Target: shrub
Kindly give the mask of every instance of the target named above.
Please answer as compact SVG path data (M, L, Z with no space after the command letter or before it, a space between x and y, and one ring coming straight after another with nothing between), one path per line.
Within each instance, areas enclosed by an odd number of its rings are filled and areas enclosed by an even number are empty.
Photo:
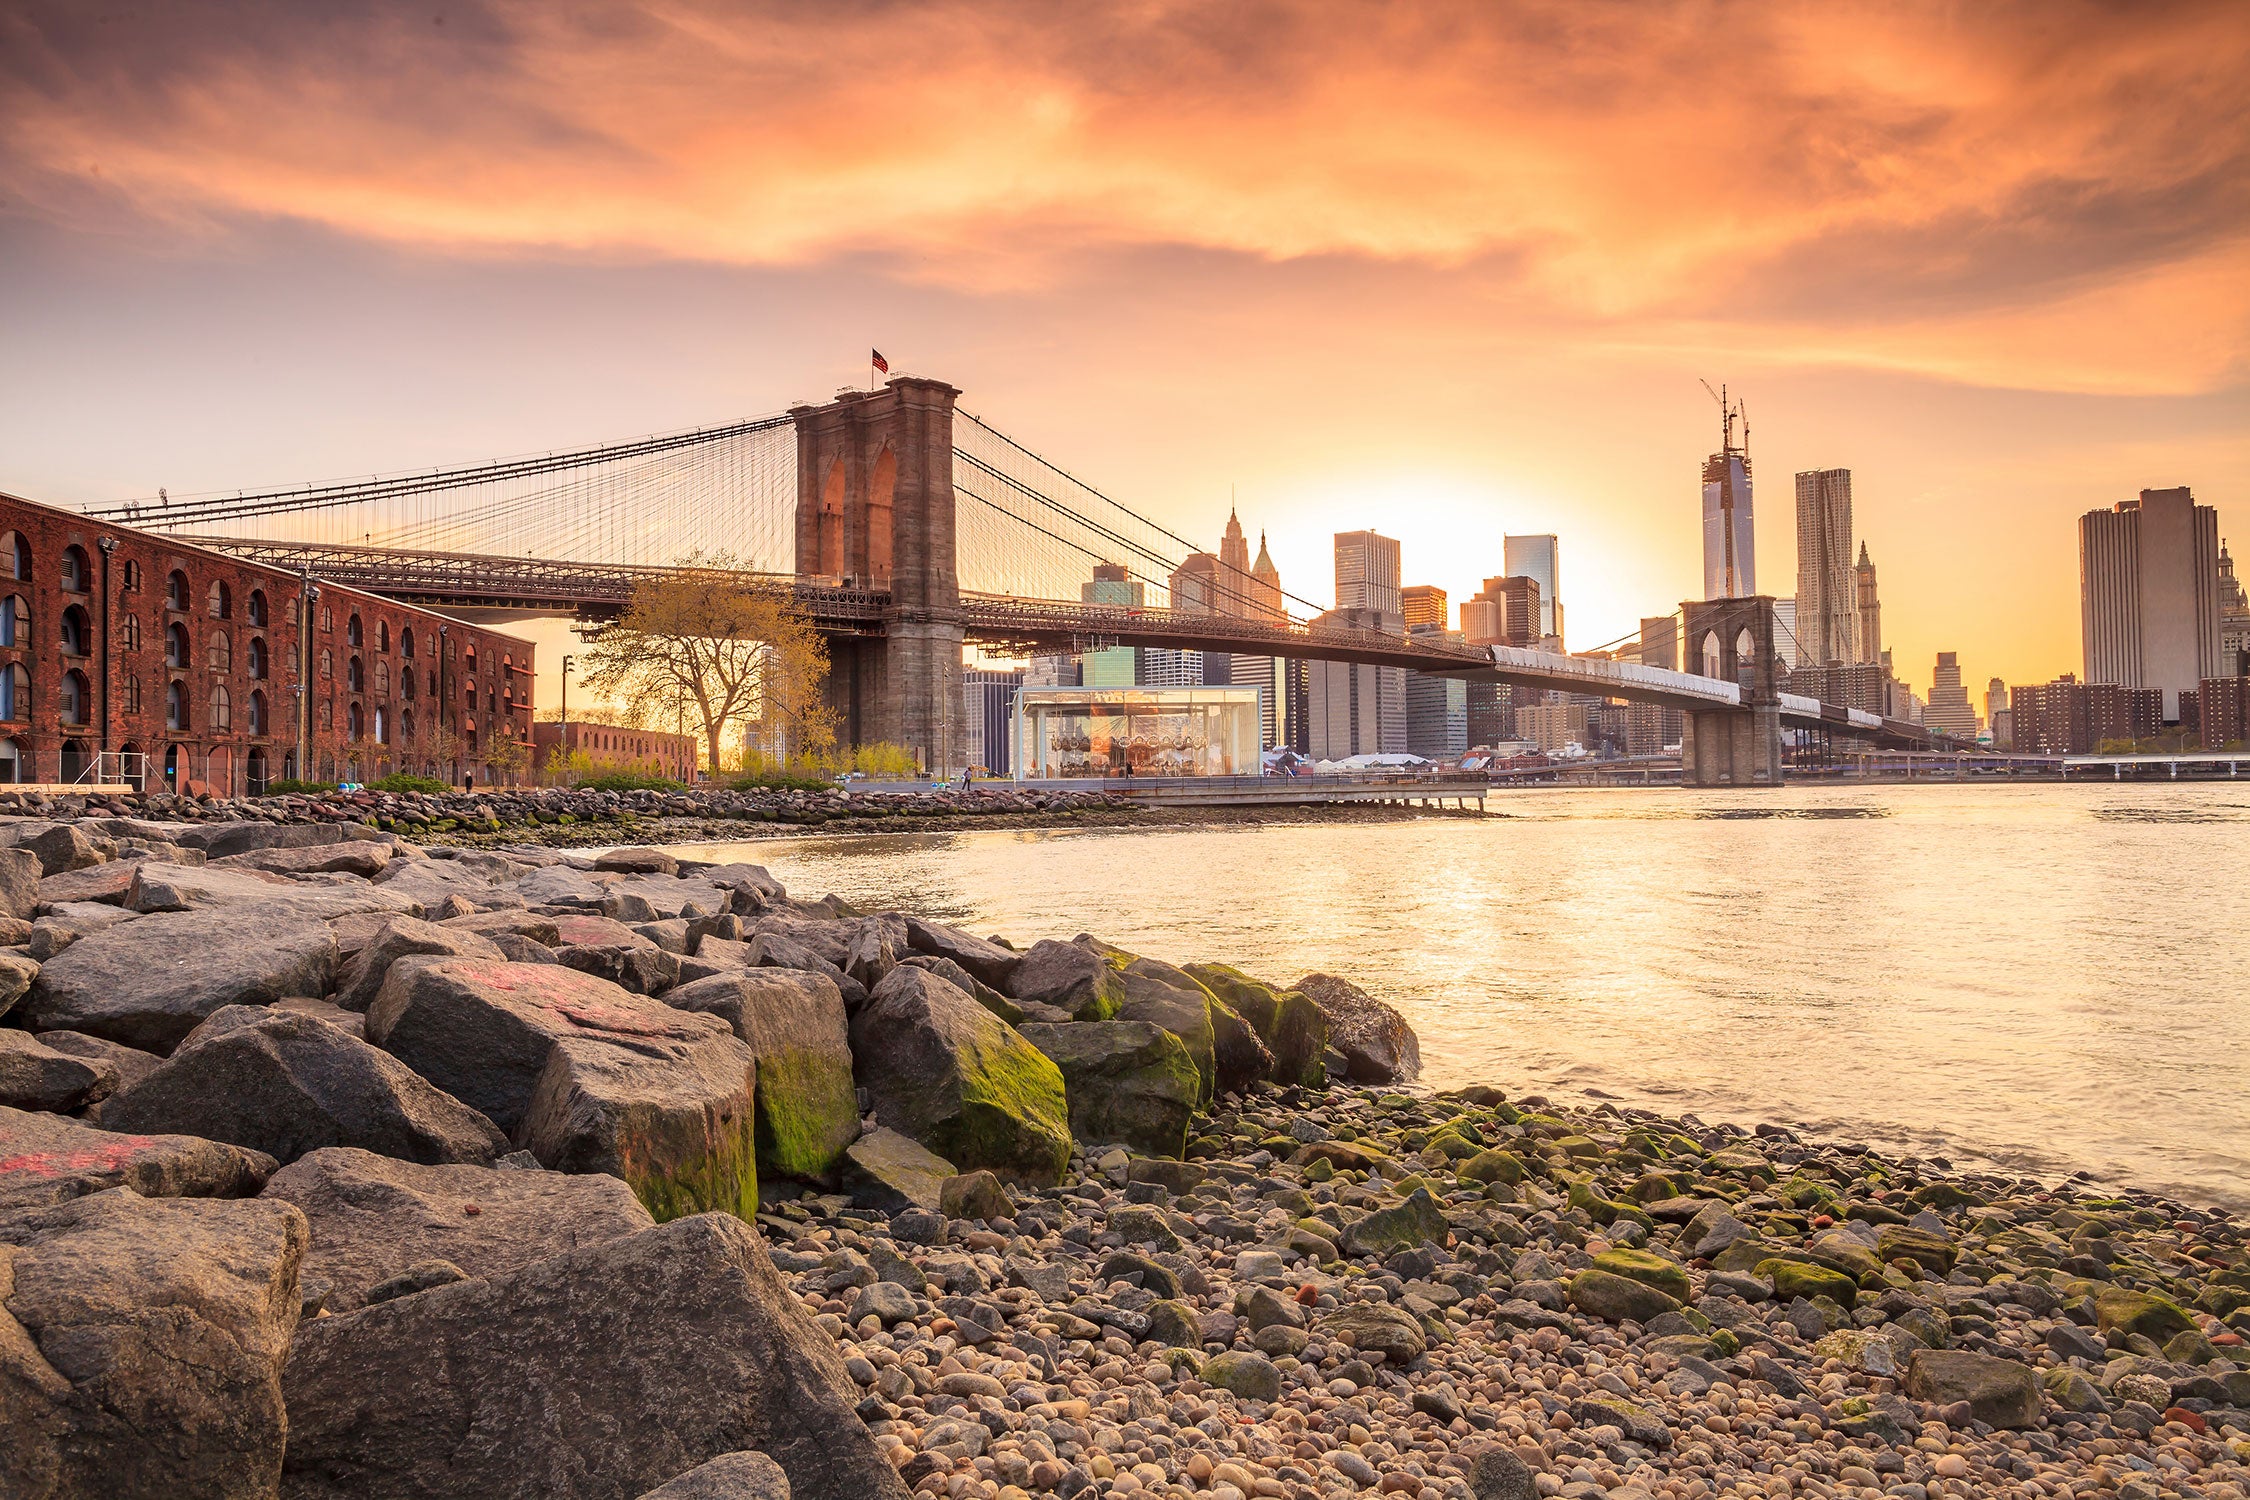
M370 790L387 793L412 793L441 794L452 790L448 783L439 779L400 772L389 775L368 784Z
M338 790L337 783L288 778L271 780L267 785L266 795L312 795Z
M579 780L576 784L579 789L612 792L651 790L656 791L678 791L684 789L681 782L664 776L634 771L613 771Z

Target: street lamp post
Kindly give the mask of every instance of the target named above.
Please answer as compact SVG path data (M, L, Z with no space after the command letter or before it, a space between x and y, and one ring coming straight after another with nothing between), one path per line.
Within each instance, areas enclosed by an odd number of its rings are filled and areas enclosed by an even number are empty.
M563 737L567 740L568 712L568 683L575 657L566 653L561 660L561 700L560 725L564 732Z

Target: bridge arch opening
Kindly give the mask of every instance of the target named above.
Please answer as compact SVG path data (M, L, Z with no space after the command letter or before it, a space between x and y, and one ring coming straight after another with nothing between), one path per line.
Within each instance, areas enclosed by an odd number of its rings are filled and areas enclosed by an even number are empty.
M1702 676L1717 678L1722 676L1721 650L1718 636L1715 631L1706 633L1701 648Z

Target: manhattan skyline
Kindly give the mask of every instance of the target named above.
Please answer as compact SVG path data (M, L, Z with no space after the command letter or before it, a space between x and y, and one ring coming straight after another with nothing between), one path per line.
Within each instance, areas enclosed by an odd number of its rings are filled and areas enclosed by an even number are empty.
M1395 9L1338 44L1344 11L1288 5L1237 18L1166 9L1053 20L1029 8L450 7L442 15L327 17L257 5L105 13L30 4L0 20L0 302L16 356L0 374L0 488L66 503L363 473L587 442L771 410L863 379L866 346L964 387L965 402L1208 548L1235 500L1295 592L1329 576L1332 534L1369 527L1401 540L1405 578L1464 599L1499 571L1502 536L1554 532L1567 559L1570 643L1598 644L1698 592L1698 475L1718 425L1700 378L1747 398L1760 499L1760 583L1780 594L1796 573L1787 492L1796 471L1851 469L1855 528L1882 564L1887 642L1910 681L1945 649L1977 680L2041 681L2079 667L2075 518L2148 489L2188 485L2238 539L2249 464L2243 124L2225 102L2250 43L2223 5L1849 10L1782 16L1727 7ZM906 30L917 48L853 46Z

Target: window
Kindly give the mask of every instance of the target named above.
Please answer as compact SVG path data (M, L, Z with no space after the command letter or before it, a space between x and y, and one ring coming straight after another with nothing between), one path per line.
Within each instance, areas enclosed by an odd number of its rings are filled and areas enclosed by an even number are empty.
M191 648L187 631L182 623L174 621L166 627L166 664L172 668L185 669L192 665Z
M318 706L318 727L324 731L331 729L333 725L332 703L324 701Z
M0 604L0 647L11 648L31 644L30 613L27 601L20 596L12 596Z
M362 707L356 701L348 705L347 714L347 727L348 737L355 742L363 739L364 729L364 719Z
M363 644L363 629L361 617L355 612L348 618L346 630L346 642L348 646L356 648Z
M87 555L83 548L74 544L65 548L61 568L61 587L68 592L89 592L90 567Z
M427 672L427 684L429 697L435 698L439 696L437 669L433 668Z
M324 633L333 633L333 615L331 607L323 606L319 614L320 630Z
M136 561L129 559L124 562L123 575L123 592L138 592L141 587L140 564Z
M379 621L377 629L377 650L383 652L388 652L390 648L390 633L387 621Z
M347 659L346 670L346 690L357 693L365 689L365 674L362 659L356 655Z
M5 563L10 569L10 577L19 581L28 581L31 577L32 566L30 549L22 534L10 531L0 541L0 554L4 554Z
M390 743L390 733L387 712L383 707L377 706L374 711L373 718L376 742L386 744Z
M90 626L87 614L82 607L74 604L64 610L61 619L61 635L62 649L65 655L83 657L90 654Z
M401 630L401 653L405 658L412 659L415 655L415 640L413 631L410 626Z
M262 590L253 590L248 597L246 604L246 619L249 624L256 627L264 627L268 625L268 600Z
M415 672L410 667L402 670L400 677L400 685L403 698L410 700L416 696L416 684L417 680Z
M210 638L208 666L212 671L231 671L231 641L227 632L223 630L214 630Z
M470 676L475 676L477 669L476 650L473 644L466 648L464 664L464 674Z
M253 636L249 641L246 652L248 675L254 680L265 680L269 675L268 649L265 639Z
M121 620L121 634L124 650L139 650L141 643L141 625L139 617L136 613L125 613Z
M208 591L208 607L211 617L219 619L229 618L231 611L231 593L226 584L219 580L213 580Z
M123 711L129 714L138 714L141 710L140 680L136 677L127 674L121 681L121 696Z
M405 740L411 743L415 734L415 719L412 709L406 709L401 711L400 722L400 731Z
M478 705L478 689L476 683L472 681L465 684L464 689L464 695L467 711L473 714L476 710Z
M210 692L208 728L214 732L227 730L231 724L231 699L225 684L214 684Z
M65 724L82 725L88 722L91 702L91 695L88 680L82 672L73 670L66 673L62 679L60 706L62 720Z
M0 720L19 722L29 719L31 705L31 681L27 670L22 664L12 664L0 673Z
M186 705L187 697L184 683L175 680L168 684L166 692L166 724L169 729L184 731L189 727Z
M175 569L169 574L167 582L167 607L172 610L185 612L190 606L190 593L188 579L184 572Z
M253 691L248 701L248 730L251 735L261 736L267 733L267 699L262 691Z
M319 676L323 679L331 679L333 675L333 659L331 651L325 648L320 652L319 663Z

